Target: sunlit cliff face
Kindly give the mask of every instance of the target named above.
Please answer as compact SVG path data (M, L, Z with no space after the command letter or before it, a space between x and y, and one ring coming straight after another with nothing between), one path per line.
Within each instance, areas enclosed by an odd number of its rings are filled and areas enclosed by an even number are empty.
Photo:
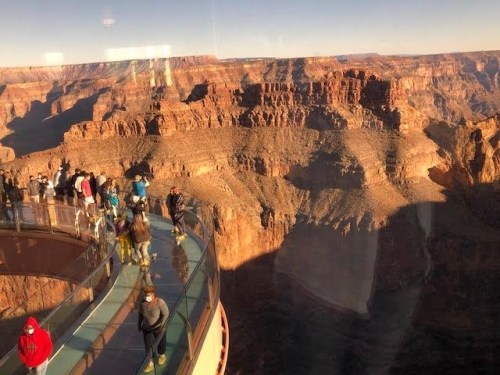
M55 72L45 70L0 72L7 84L0 92L0 127L4 155L25 155L2 165L19 170L23 177L42 171L54 172L59 165L128 178L140 172L152 173L151 194L166 195L172 184L213 206L220 265L226 270L222 298L235 325L233 338L232 371L245 373L318 373L329 367L336 373L386 372L392 366L413 369L412 352L435 350L435 342L462 333L489 354L488 338L477 333L492 322L496 307L492 307L490 279L496 274L496 249L499 236L489 202L497 184L499 165L499 52L401 58L384 57L340 62L333 58L297 59L223 63L209 57L170 59L170 81L166 78L163 61L89 65L82 68L68 66L65 78L45 83ZM473 300L482 300L488 307L480 312L484 325L474 318ZM318 340L318 350L303 352L313 340ZM264 330L273 321L273 336ZM319 361L319 368L311 364L311 357ZM34 132L41 136L27 142ZM151 85L151 69L157 79ZM475 286L464 292L463 284ZM444 360L453 364L454 354ZM292 363L304 371L294 372ZM430 354L425 363L434 363Z

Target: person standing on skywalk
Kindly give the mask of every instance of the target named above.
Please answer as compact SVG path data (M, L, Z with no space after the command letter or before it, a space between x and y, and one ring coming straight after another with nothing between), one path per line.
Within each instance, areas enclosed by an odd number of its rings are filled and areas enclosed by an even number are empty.
M167 305L163 299L157 297L154 286L149 285L144 288L144 299L140 302L139 311L138 328L143 334L146 352L149 353L152 349L152 356L147 366L144 371L148 373L154 370L154 364L153 359L157 357L157 363L161 366L165 364L167 359L165 354L166 350L166 332L165 327L169 314L169 310ZM158 344L157 351L153 346L155 342L160 336L162 336Z
M53 348L53 345L49 333L45 330L39 327L39 325L35 318L29 317L26 322L18 343L18 354L20 359L26 366L30 372L32 371L37 375L45 375L48 364L48 360Z

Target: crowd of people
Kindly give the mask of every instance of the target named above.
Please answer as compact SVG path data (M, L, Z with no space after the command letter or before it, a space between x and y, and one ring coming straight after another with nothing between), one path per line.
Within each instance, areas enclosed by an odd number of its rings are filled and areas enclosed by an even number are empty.
M50 177L41 173L29 176L26 186L22 187L20 183L22 177L19 171L14 173L0 169L0 221L13 221L12 215L8 215L7 204L15 205L26 200L33 204L46 204L51 226L58 225L54 207L56 203L72 205L84 208L89 212L95 209L95 205L99 197L99 208L108 208L117 214L116 207L112 206L115 201L112 197L117 195L119 191L115 180L106 177L104 171L96 178L92 172L88 173L78 168L72 174L63 167L59 167L56 173ZM41 209L36 211L35 221L47 222L46 218Z
M132 218L131 222L125 212L119 212L120 202L120 188L116 179L107 177L105 171L96 176L91 172L76 168L73 173L61 166L51 178L41 173L29 176L29 180L24 189L20 185L20 172L11 172L0 169L0 221L13 222L13 214L9 215L7 208L8 204L15 205L26 200L35 205L34 216L35 223L49 224L53 227L57 226L58 220L55 208L56 203L79 207L90 218L99 210L106 213L114 221L117 237L120 244L120 259L123 264L138 263L146 268L150 262L149 250L151 234L146 213L148 204L147 188L150 184L146 176L135 175L131 184L130 192L124 199L123 206L132 210ZM173 224L173 232L176 237L177 245L187 237L185 228L184 215L185 206L183 194L174 185L166 198L166 205ZM134 248L136 259L131 255ZM42 208L40 204L45 204L46 210Z
M147 188L149 184L147 177L136 175L131 183L130 192L125 198L122 207L129 208L133 215L130 221L126 210L120 210L120 187L115 179L107 177L104 171L99 175L76 168L73 175L63 167L59 167L52 179L41 173L30 176L25 188L20 187L21 175L0 169L0 220L12 220L6 209L8 202L12 205L27 200L35 205L46 204L48 216L51 225L57 225L56 213L54 209L55 202L79 207L84 213L99 210L106 213L114 221L119 251L120 260L123 265L139 264L146 273L151 263L150 249L152 234L147 214L148 203ZM154 287L150 282L143 291L143 297L139 303L139 314L138 329L143 333L144 343L147 353L151 350L155 341L160 337L159 343L145 371L150 373L154 368L154 358L160 366L166 362L166 335L165 326L169 313L166 303L156 295ZM40 328L34 318L30 316L25 325L18 344L18 354L25 365L39 374L45 374L52 347L49 333ZM183 283L187 282L187 261L178 257L184 253L179 245L187 237L184 220L185 198L178 188L173 186L166 198L165 203L173 224L172 232L175 236L176 244L173 259L174 268L183 268L179 275Z

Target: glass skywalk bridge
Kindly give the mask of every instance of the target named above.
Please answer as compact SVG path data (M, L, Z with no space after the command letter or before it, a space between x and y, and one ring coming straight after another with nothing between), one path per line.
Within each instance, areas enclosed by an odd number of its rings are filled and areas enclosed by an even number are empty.
M185 214L189 237L180 244L175 244L171 223L159 215L152 213L148 214L153 234L151 252L157 254L155 262L145 271L134 265L120 265L118 259L111 223L98 212L90 217L83 211L71 206L54 205L56 221L50 221L50 211L43 205L33 206L24 204L8 208L9 222L0 225L4 232L19 233L34 233L45 229L56 243L61 236L72 236L88 243L88 248L80 256L88 272L65 299L46 316L40 317L41 325L51 333L55 346L49 365L48 373L63 374L142 373L153 353L145 353L142 334L137 329L137 304L141 297L141 287L153 284L159 297L166 301L170 311L166 332L167 344L167 363L154 369L153 374L223 373L227 354L227 325L222 307L219 302L220 279L214 244L211 213L208 207L198 204ZM0 374L26 374L14 347L0 362ZM101 251L99 262L92 265L88 261L94 257L96 245ZM154 209L161 214L161 200L157 200ZM50 293L50 289L41 290L37 294Z

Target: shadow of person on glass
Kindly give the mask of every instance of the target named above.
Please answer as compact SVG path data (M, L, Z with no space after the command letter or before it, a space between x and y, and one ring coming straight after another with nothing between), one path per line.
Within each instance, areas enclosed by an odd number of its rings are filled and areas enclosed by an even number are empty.
M181 245L174 245L172 252L172 266L177 272L182 283L185 285L188 279L188 275L189 267L188 258L185 251Z

